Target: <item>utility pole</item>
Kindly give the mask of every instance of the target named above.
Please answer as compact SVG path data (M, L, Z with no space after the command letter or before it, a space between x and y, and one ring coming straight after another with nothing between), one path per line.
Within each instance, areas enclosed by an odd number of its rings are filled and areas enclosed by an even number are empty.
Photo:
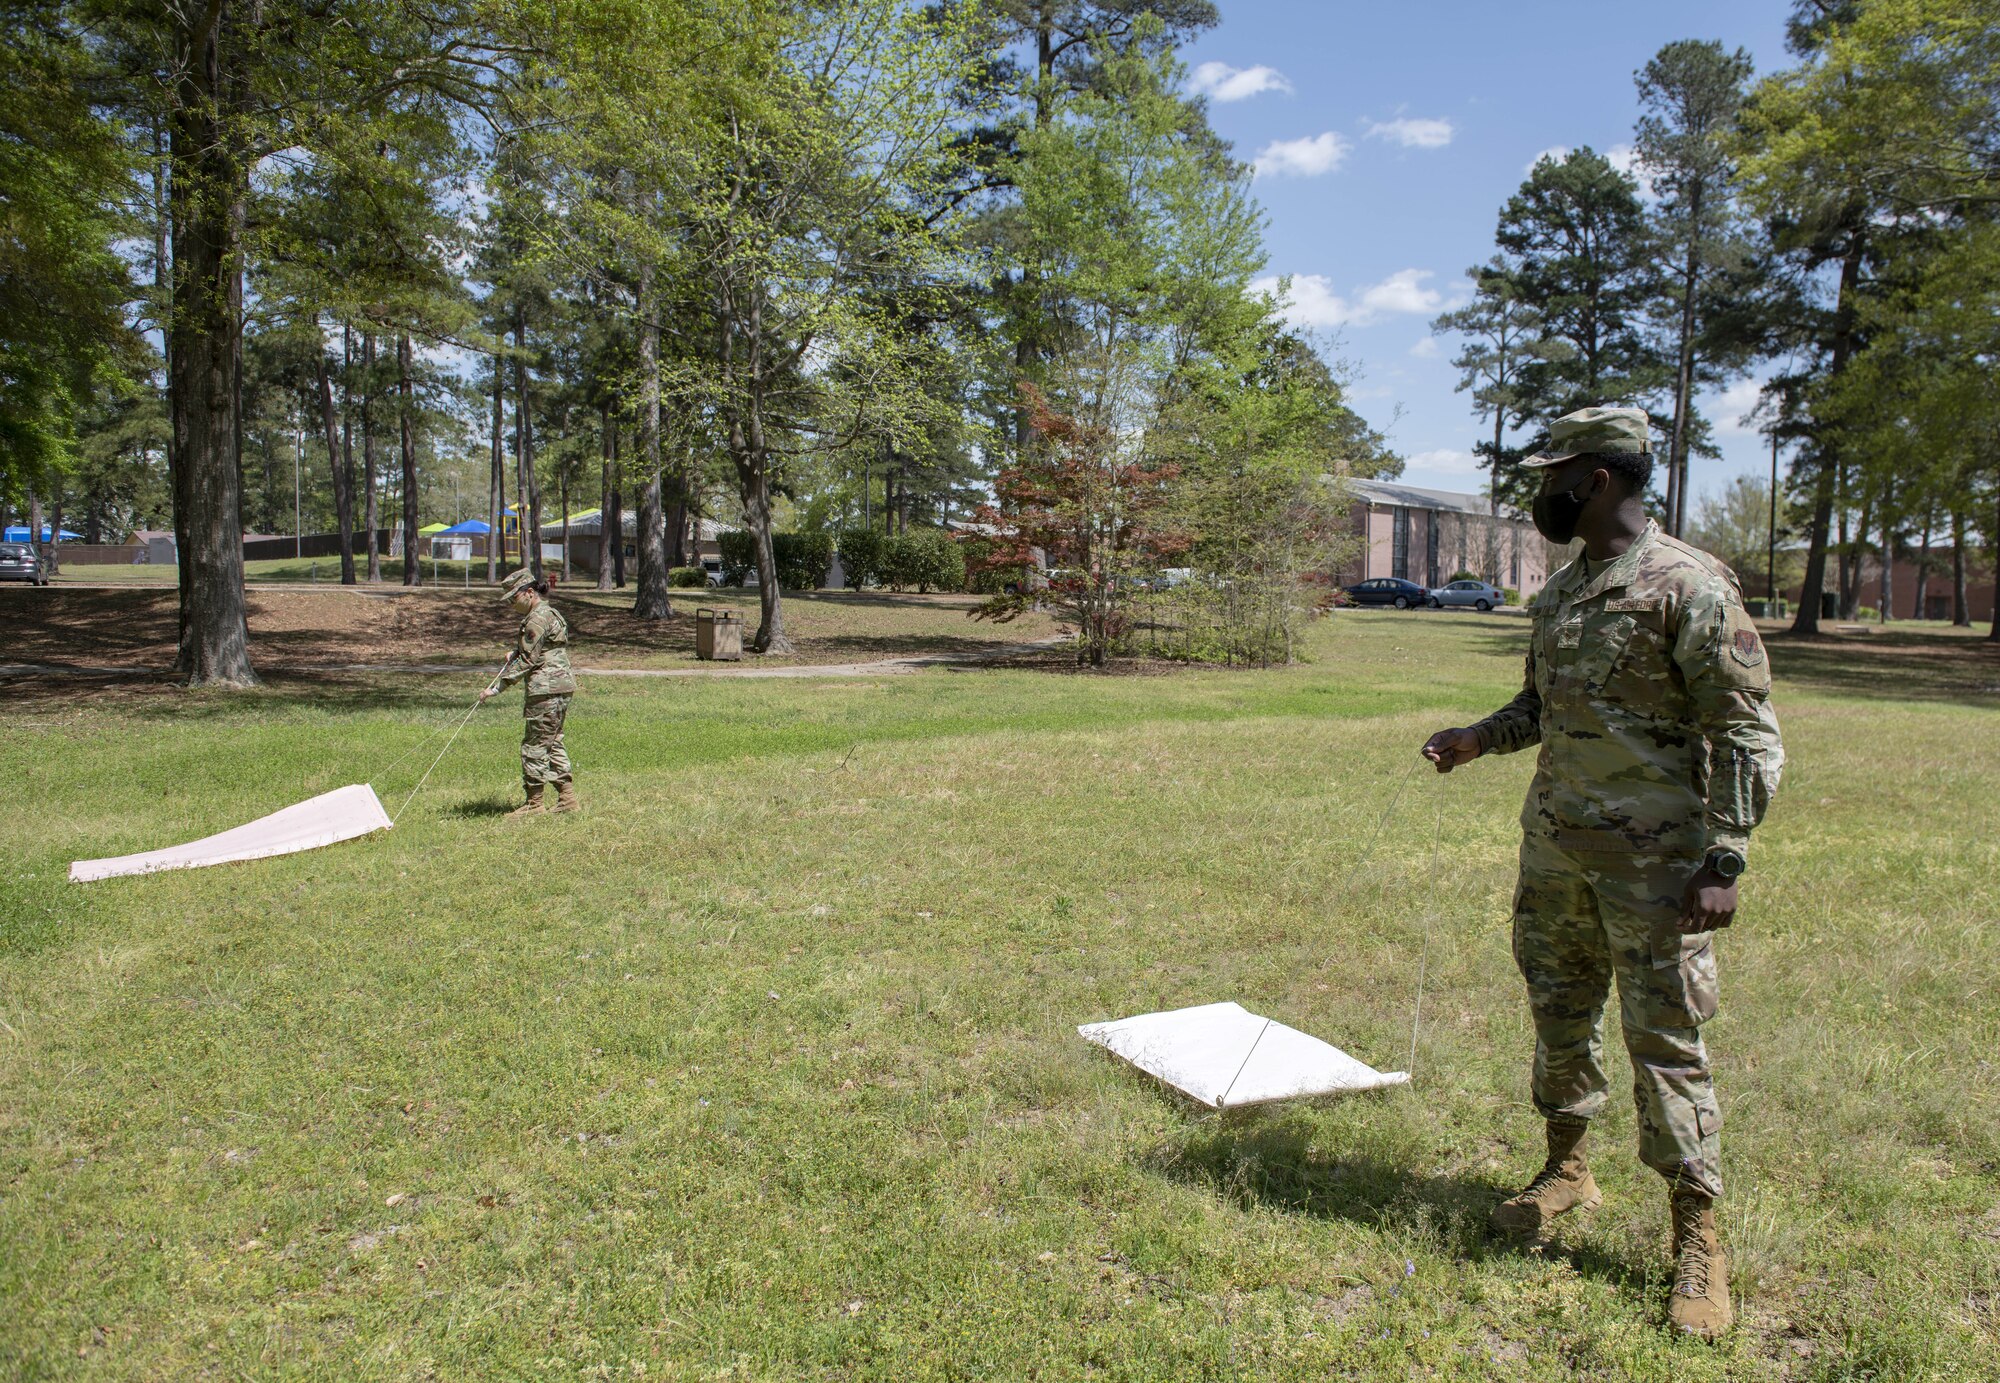
M302 417L295 431L295 560L302 557L302 508L300 479L303 443L303 422Z

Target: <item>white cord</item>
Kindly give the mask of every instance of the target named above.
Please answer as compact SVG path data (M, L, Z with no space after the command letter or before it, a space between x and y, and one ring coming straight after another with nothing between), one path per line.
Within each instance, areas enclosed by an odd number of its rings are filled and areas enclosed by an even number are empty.
M481 703L476 699L458 723L451 736L398 809L391 817L392 824L399 819L417 793L425 784L433 771L455 742L461 732Z
M1444 793L1440 784L1435 822L1431 870L1430 905L1425 914L1420 960L1413 1014L1410 1054L1406 1069L1413 1082L1415 1076L1417 1047L1432 925L1437 915L1437 897L1442 825L1444 810Z

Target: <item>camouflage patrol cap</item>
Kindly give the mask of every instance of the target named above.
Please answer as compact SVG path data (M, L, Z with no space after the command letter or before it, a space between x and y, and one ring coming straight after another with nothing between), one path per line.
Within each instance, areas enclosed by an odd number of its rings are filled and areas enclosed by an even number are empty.
M511 572L502 580L500 598L503 603L509 602L525 588L529 587L535 579L533 572L529 568L523 567Z
M1552 466L1578 455L1605 453L1650 454L1648 416L1642 409L1589 407L1565 415L1551 424L1547 449L1523 460L1521 465L1531 468Z

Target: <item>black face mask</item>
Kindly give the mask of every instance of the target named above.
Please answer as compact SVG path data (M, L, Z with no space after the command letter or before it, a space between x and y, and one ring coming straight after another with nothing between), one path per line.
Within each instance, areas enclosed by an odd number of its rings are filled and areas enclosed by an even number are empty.
M1531 517L1536 530L1552 544L1564 545L1574 540L1579 522L1590 497L1579 497L1576 492L1586 482L1580 482L1572 491L1538 494L1532 502Z

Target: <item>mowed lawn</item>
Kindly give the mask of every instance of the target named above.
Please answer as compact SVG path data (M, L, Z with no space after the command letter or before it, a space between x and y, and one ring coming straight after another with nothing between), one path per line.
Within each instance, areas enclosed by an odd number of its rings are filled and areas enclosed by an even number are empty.
M394 812L431 755L393 763L465 704L450 678L286 682L253 694L33 696L0 703L12 777L0 927L0 1372L10 1378L639 1379L1987 1379L2000 1364L2000 844L2000 661L1985 644L1932 633L1773 649L1791 763L1722 950L1724 1008L1710 1029L1727 1114L1724 1218L1743 1328L1718 1348L1668 1336L1665 1189L1634 1157L1622 1052L1593 1158L1607 1204L1538 1254L1488 1238L1485 1213L1541 1156L1525 1083L1531 1032L1507 943L1517 811L1533 756L1485 760L1447 778L1405 774L1425 733L1481 715L1515 690L1526 623L1513 617L1347 614L1314 634L1312 663L1284 671L1095 676L986 668L847 680L588 679L569 723L585 815L514 823L516 703L481 712L391 832L312 855L72 887L67 861L184 841L372 773ZM1407 1065L1425 917L1434 917L1413 1087L1219 1117L1178 1102L1075 1036L1077 1023L1227 998L1314 1032L1384 1070ZM1401 783L1403 798L1371 856L1361 852Z

